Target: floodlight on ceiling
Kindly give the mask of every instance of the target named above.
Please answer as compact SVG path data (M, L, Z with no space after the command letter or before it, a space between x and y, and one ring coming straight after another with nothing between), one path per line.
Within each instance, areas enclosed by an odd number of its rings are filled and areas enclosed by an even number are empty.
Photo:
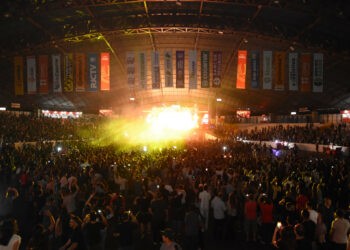
M177 0L176 3L176 5L181 6L183 4L179 1L181 0Z

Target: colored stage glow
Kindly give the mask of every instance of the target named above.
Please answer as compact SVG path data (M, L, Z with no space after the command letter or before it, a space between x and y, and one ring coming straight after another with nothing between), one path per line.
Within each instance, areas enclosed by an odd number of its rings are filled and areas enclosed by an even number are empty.
M166 107L156 107L147 112L147 116L124 119L120 118L116 119L108 119L103 126L99 127L97 131L92 132L95 139L92 143L99 146L104 145L117 144L122 147L129 147L143 145L139 150L146 152L149 150L159 149L170 145L176 145L181 146L182 143L193 135L193 130L198 127L198 116L196 110L192 108L188 108L177 105ZM80 131L83 133L89 133L89 131Z

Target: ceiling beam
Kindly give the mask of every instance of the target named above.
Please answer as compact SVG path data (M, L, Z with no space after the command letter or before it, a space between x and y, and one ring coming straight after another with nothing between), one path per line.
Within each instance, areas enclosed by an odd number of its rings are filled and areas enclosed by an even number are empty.
M198 28L199 26L200 28L200 21L203 8L203 6L204 0L201 0L199 11L197 21L198 19ZM198 29L198 33L197 31L194 44L194 50L198 49L197 48L199 37L199 27Z
M50 37L50 44L54 44L58 46L56 48L62 52L63 53L65 53L65 50L61 47L56 44L54 39L54 36L49 32L41 25L37 22L35 21L30 17L26 17L27 21L31 23L33 25L39 29L49 37Z
M97 39L102 39L106 45L108 49L109 49L116 60L120 66L122 71L122 72L126 74L126 71L125 66L121 61L119 57L116 53L114 49L109 42L103 33L103 28L101 24L95 16L91 10L87 5L86 8L86 9L92 19L93 20L94 20L98 27L100 31L98 35Z
M149 14L147 3L147 1L143 1L143 4L147 20L148 26L151 27L151 24ZM150 32L148 33L150 38L153 51L156 51L156 48L153 34Z

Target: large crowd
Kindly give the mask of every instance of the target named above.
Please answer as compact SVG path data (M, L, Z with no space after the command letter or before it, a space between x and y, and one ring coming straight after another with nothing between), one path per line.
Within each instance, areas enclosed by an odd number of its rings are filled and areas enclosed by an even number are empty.
M348 157L296 151L286 149L283 155L275 155L273 149L264 145L244 143L233 140L235 136L209 141L188 141L182 145L170 146L161 150L143 150L137 147L125 150L118 145L94 146L85 138L81 138L80 128L98 130L100 120L64 120L0 114L1 131L0 180L0 249L162 249L179 249L190 250L207 249L206 239L210 238L213 242L240 240L258 243L257 247L266 246L282 249L301 250L346 249L350 230L349 218L350 184L350 164ZM307 142L310 131L312 138L329 138L329 131L312 128L277 127L258 131L244 132L244 136L257 140L273 140L275 135L282 136L294 135L295 140L302 138ZM345 139L346 125L331 127L334 138ZM36 141L16 148L14 142ZM59 145L51 140L60 140Z

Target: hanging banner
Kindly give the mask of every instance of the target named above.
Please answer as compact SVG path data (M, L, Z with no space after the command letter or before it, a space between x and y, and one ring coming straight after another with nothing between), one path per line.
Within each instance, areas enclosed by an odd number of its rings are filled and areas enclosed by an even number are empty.
M139 67L140 85L141 89L146 89L147 87L147 66L146 61L147 63L146 57L146 53L144 52L140 52L139 55Z
M298 54L296 53L289 53L288 66L288 76L289 90L293 91L297 91L298 89Z
M58 53L57 55L52 55L52 65L53 83L53 92L56 93L60 93L62 92L61 71L61 57Z
M252 89L256 89L259 88L259 52L257 51L252 51L251 54L251 87Z
M75 53L75 76L76 92L83 92L85 91L86 79L86 58L85 54L81 53L77 53L76 55Z
M23 76L24 68L24 64L23 57L19 56L15 56L17 57L14 57L14 79L15 95L24 95L24 74Z
M302 53L301 56L300 61L301 59L301 91L303 92L307 92L311 91L311 54L307 53Z
M100 79L99 74L99 65L98 54L96 53L89 53L88 56L88 91L94 92L99 90L99 80Z
M173 87L173 73L172 56L172 52L170 51L165 51L164 54L164 73L165 83L165 87Z
M210 77L209 64L209 51L201 51L201 87L204 88L208 88L210 87L209 82Z
M313 92L323 92L323 80L324 82L323 75L323 54L321 53L315 53L313 56Z
M185 56L184 51L176 51L176 88L183 88L185 87L184 78L184 58Z
M263 51L263 89L272 89L272 51Z
M100 56L101 77L100 86L100 90L103 91L109 91L110 89L110 54L108 53L101 53Z
M64 88L63 86L64 92L73 92L73 54L71 53L64 55Z
M246 71L247 55L247 51L245 50L239 50L238 52L237 71L237 77L236 88L239 89L244 89L246 88L245 83L246 85Z
M127 83L130 87L135 85L135 56L134 52L127 52L126 55L126 63L127 79Z
M160 87L160 68L159 57L159 53L155 51L154 50L151 54L152 73L152 88L155 89L159 89Z
M285 89L285 73L286 57L286 53L284 52L275 52L274 57L274 76L273 80L274 84L274 89L278 91L281 91Z
M36 61L35 56L28 56L27 59L27 93L30 94L36 94L37 90L36 79L37 81L36 70Z
M221 85L221 76L222 58L222 52L220 51L214 51L213 54L213 87L220 87Z
M192 89L196 89L197 87L197 51L195 50L190 50L189 53L189 88Z
M48 56L46 55L40 55L39 58L39 88L38 92L41 94L47 94L48 92L48 83L49 79L48 74Z

